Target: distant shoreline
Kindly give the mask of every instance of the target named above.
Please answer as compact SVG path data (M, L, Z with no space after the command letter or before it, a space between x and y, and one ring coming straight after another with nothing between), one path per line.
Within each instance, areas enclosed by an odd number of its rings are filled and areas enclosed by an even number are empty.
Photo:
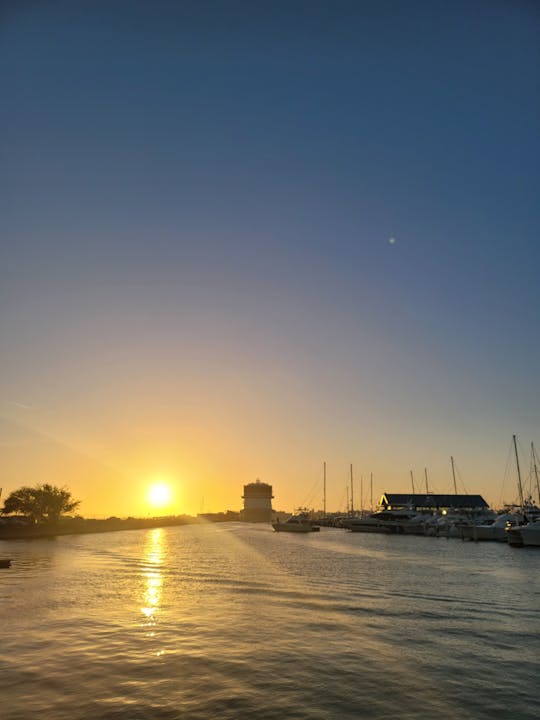
M0 540L31 539L69 535L88 534L173 526L178 526L186 524L194 524L204 522L200 518L189 516L181 516L179 517L135 518L122 519L118 518L111 518L102 520L96 519L81 519L63 520L54 524L43 523L34 525L18 526L0 525Z

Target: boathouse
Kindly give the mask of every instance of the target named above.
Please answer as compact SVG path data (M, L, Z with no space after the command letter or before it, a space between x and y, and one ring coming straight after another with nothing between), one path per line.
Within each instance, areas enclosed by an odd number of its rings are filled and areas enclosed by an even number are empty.
M488 504L480 495L440 494L407 494L383 493L379 502L380 507L386 510L411 509L421 512L440 512L444 510L458 510L464 512L478 512L483 511L488 508Z

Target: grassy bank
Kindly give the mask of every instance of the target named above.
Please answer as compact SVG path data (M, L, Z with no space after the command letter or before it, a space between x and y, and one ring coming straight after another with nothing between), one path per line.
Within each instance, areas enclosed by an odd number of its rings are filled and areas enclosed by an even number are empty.
M0 540L27 539L60 536L58 535L86 534L108 532L181 525L200 522L198 518L190 516L177 516L173 517L131 518L85 519L79 518L59 521L58 523L43 523L32 525L20 526L0 525Z

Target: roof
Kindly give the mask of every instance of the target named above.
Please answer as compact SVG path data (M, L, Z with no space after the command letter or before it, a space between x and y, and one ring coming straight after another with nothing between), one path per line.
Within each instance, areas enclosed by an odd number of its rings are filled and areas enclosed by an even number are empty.
M481 508L488 507L488 503L480 495L438 494L407 494L383 493L380 500L380 505L385 505L405 507L409 506L416 508L424 507L425 508Z

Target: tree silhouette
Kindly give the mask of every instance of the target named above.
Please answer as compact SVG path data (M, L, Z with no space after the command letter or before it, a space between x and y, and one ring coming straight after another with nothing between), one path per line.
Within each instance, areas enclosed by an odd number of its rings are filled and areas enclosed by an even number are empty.
M21 513L30 518L35 522L57 522L61 514L73 511L81 502L72 498L71 493L65 488L61 488L47 484L43 484L32 487L22 487L10 494L5 500L2 514Z

